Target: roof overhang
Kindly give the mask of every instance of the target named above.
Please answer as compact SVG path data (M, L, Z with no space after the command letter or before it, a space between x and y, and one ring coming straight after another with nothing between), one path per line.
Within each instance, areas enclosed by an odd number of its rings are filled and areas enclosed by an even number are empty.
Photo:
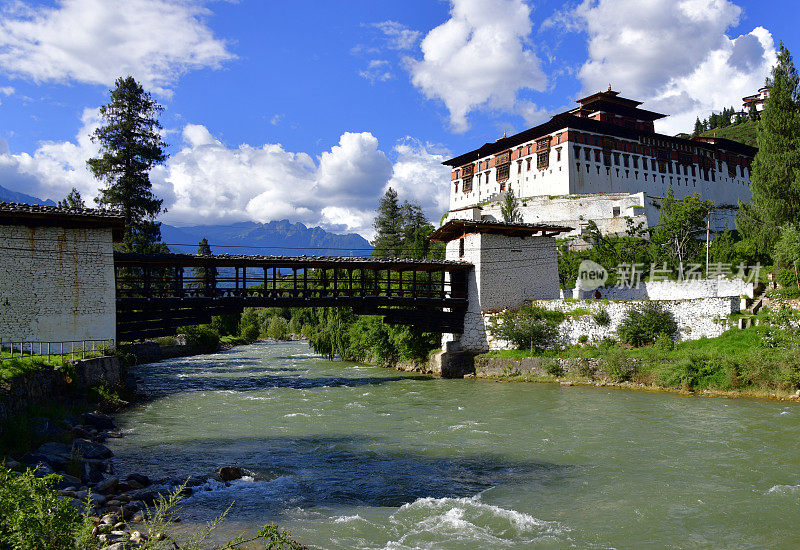
M0 202L0 225L18 225L30 227L56 227L89 229L96 228L108 228L112 230L113 240L118 241L122 239L124 227L124 217L113 211L86 208L78 209L4 202Z
M469 234L494 234L524 238L530 236L544 236L551 237L572 231L571 227L542 224L511 223L492 221L477 221L453 219L429 235L430 240L449 242Z

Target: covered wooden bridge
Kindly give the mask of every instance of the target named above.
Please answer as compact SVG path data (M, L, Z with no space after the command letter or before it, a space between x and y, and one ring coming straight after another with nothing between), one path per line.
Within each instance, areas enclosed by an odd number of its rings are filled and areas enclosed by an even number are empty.
M146 254L114 253L116 289L117 340L128 341L175 334L177 327L210 322L211 316L239 312L245 307L349 307L358 314L381 315L387 323L410 325L426 331L461 333L467 304L467 276L473 265L463 262L419 260L305 256L295 257L234 255Z

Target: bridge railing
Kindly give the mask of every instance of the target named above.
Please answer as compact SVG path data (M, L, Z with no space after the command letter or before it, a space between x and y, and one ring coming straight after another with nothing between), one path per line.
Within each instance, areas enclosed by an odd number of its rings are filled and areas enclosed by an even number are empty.
M114 350L115 344L114 339L94 339L59 341L43 341L17 340L0 338L0 363L17 359L32 357L38 357L49 363L54 358L76 360L108 353Z
M424 300L441 300L466 297L466 287L461 278L447 276L451 271L464 271L465 265L452 262L434 262L402 260L395 262L343 258L337 259L311 259L301 258L278 261L253 257L246 259L224 256L159 255L149 258L137 258L132 255L119 255L116 265L117 298L290 298L301 299L382 297Z

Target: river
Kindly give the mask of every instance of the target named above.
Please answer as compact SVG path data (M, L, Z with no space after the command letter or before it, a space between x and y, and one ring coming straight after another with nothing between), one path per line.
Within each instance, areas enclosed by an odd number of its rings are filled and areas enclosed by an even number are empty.
M117 420L128 435L112 443L118 469L158 477L210 476L221 465L240 465L249 475L227 487L211 480L184 501L183 522L206 521L235 501L222 535L234 535L272 521L292 530L298 540L315 548L680 548L797 548L800 521L800 406L762 400L704 398L613 389L466 380L444 380L346 362L330 362L312 353L303 342L279 344L259 343L218 354L173 360L136 367L141 389L154 398L121 414Z

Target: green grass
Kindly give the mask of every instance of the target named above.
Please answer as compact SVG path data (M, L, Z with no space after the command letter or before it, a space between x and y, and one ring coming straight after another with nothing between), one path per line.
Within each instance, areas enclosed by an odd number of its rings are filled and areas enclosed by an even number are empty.
M744 330L730 329L717 338L706 338L676 343L673 350L657 346L631 348L609 342L599 345L573 346L560 350L551 350L535 353L536 357L553 358L597 358L611 378L620 381L627 378L633 382L650 386L688 390L709 390L725 392L741 392L755 395L792 394L800 387L800 334L796 331L767 326L756 326ZM530 351L520 350L491 351L483 356L518 359L531 356Z
M757 121L746 121L739 124L735 124L724 128L718 128L701 133L700 136L707 137L715 137L728 139L749 145L753 147L757 147L756 137L757 131Z

